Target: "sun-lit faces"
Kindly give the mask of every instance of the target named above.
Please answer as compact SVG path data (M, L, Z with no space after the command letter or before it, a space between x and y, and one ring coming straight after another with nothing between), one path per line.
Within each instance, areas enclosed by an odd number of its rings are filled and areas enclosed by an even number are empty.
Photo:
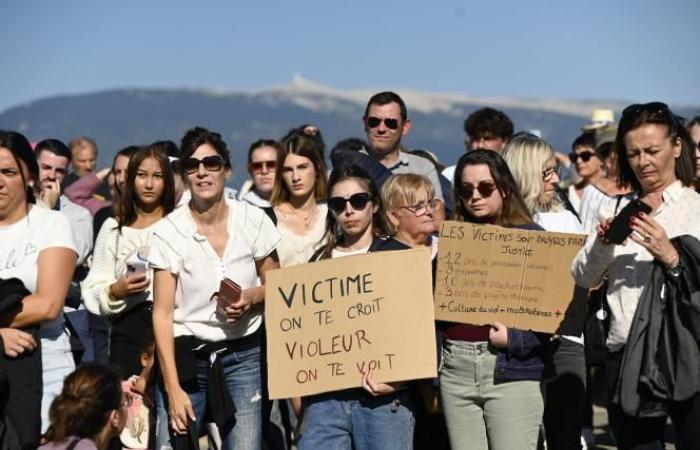
M67 157L57 155L50 151L42 150L37 159L39 167L39 177L42 182L48 181L55 181L60 184L63 180L67 172L67 168L69 164L69 161Z
M681 143L679 138L672 139L668 132L668 126L656 124L645 124L625 134L625 145L628 162L637 179L645 192L657 192L665 188L676 180L675 171L675 160L681 155Z
M490 195L486 196L480 192L480 189L474 188L470 198L460 198L468 212L479 221L486 222L493 222L501 216L503 208L503 200L502 193L497 189L493 190ZM483 164L465 166L459 180L463 188L474 187L478 187L481 182L483 187L489 184L495 186L495 182L487 165Z
M142 161L138 168L134 182L134 189L136 196L142 207L147 207L157 205L160 201L162 197L165 185L164 178L164 172L157 159L150 157Z
M203 164L199 164L196 172L186 175L186 180L192 194L193 198L205 201L212 201L220 197L223 192L225 183L231 172L230 167L223 170L213 171L208 171ZM218 155L214 147L207 143L199 145L191 157L201 160L206 157Z
M286 186L291 197L300 198L314 194L315 184L317 174L313 162L307 157L290 153L285 157L282 169L282 179Z
M94 171L96 166L96 149L91 145L86 144L75 148L72 151L72 163L74 172L81 177Z
M583 146L577 146L572 153L578 155L574 164L578 174L584 179L587 180L601 173L603 168L603 164L594 148Z
M545 205L548 205L552 203L556 195L556 189L560 180L557 170L557 160L552 156L545 164L542 170L542 179L543 187L540 202Z
M371 233L371 229L373 214L377 212L378 206L370 200L362 209L355 209L348 200L345 205L345 209L341 212L332 211L344 235L355 237L360 236L368 232ZM352 196L356 194L365 194L369 192L365 182L356 178L347 178L335 184L330 193L330 198L336 197L340 197L347 200Z
M700 177L700 125L694 125L690 130L690 135L694 145L695 163L695 169L696 177Z
M11 222L13 221L12 217L20 210L27 212L22 207L26 201L26 186L23 182L20 169L11 152L7 148L0 147L0 217L3 221L6 219ZM26 168L22 167L26 180L28 181Z
M403 121L401 118L401 112L399 104L394 102L383 105L373 104L369 106L367 116L365 119L365 129L367 136L368 143L373 151L380 155L390 154L399 148L401 137L409 131L411 126L409 120ZM394 129L388 126L386 119L390 119L391 122L395 121L398 126ZM381 119L378 125L374 127L370 126L370 122L375 122L374 118Z
M416 240L416 238L424 239L435 231L434 209L435 203L434 198L429 198L428 193L425 189L421 189L414 193L414 200L411 205L406 204L393 211L388 211L388 216L398 234L404 234L410 236Z
M274 186L275 174L276 170L277 152L275 148L266 146L262 146L254 150L252 154L248 169L253 181L255 188L262 197L269 198Z

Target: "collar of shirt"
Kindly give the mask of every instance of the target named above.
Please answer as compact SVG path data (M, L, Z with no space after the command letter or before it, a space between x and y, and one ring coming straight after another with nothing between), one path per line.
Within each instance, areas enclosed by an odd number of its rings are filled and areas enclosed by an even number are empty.
M680 200L683 193L683 188L682 184L680 180L677 180L671 184L664 189L662 196L664 203L674 203Z
M408 157L406 153L402 151L399 151L399 157L395 164L389 167L387 167L388 170L392 172L400 167L405 166L409 166L409 161Z

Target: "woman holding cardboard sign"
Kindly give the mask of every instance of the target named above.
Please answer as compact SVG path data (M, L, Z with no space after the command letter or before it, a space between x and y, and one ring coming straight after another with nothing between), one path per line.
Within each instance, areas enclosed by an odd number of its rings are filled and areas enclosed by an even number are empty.
M370 370L362 373L362 389L351 389L313 396L306 398L299 446L300 450L339 448L354 448L359 450L373 448L409 450L413 448L413 428L414 420L412 403L402 383L378 383L373 381ZM329 178L329 197L327 203L331 212L326 231L327 243L314 255L313 260L341 257L378 251L386 242L378 236L383 232L380 211L380 199L374 183L369 175L358 166L335 169Z
M182 140L182 174L192 194L189 204L178 209L158 223L154 229L149 260L155 271L153 322L162 379L156 393L157 413L157 448L169 447L178 439L197 440L206 412L218 425L224 449L261 449L263 388L261 376L260 343L265 272L277 267L275 247L280 239L275 227L262 210L249 204L224 197L224 185L231 173L228 148L220 135L199 127L187 131ZM258 276L264 286L257 286Z
M610 307L611 323L606 343L608 350L606 373L609 399L608 410L611 426L620 448L663 448L667 413L671 418L681 448L700 448L700 373L696 364L700 357L698 321L698 259L700 255L700 197L692 187L695 170L694 149L689 135L673 112L662 102L629 106L623 111L616 139L620 180L631 183L640 199L621 201L619 217L623 216L629 205L646 205L648 212L637 211L623 221L602 220L597 232L593 232L573 263L572 271L577 283L585 287L593 287L601 283L604 272L608 274L607 301ZM601 217L612 217L616 202L609 202L601 211ZM694 361L691 366L683 362Z
M510 328L496 322L489 326L449 323L442 326L445 338L443 353L443 366L440 371L440 385L443 404L452 449L480 449L503 450L536 448L543 411L543 401L540 389L540 381L544 368L543 358L549 337L538 333ZM456 166L455 177L456 220L532 230L542 230L533 221L506 163L498 153L485 150L476 150L463 155Z

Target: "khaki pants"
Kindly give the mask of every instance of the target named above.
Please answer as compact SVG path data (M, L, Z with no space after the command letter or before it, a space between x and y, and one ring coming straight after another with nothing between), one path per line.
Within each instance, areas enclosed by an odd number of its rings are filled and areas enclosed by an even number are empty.
M536 449L544 406L539 380L527 381L517 381L494 384L494 376L497 352L485 342L448 341L444 345L442 367L440 373L440 384L443 407L452 449L489 450L520 450Z

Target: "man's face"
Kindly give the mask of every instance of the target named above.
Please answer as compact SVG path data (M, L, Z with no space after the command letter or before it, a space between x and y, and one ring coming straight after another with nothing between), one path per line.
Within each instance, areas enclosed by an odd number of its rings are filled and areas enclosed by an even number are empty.
M74 172L81 177L94 171L96 166L96 149L90 145L84 145L80 147L74 148L72 152L72 163Z
M51 181L57 182L60 186L66 174L69 162L68 158L63 156L58 156L50 151L44 150L38 156L37 160L39 167L39 177L42 182Z
M468 144L468 150L485 149L500 152L506 144L506 140L500 137L486 133L480 136L469 136L467 146Z
M403 135L407 134L410 129L411 125L409 120L402 121L400 107L398 103L393 102L383 105L371 104L368 110L367 116L364 120L368 143L372 151L381 155L389 154L398 150Z

